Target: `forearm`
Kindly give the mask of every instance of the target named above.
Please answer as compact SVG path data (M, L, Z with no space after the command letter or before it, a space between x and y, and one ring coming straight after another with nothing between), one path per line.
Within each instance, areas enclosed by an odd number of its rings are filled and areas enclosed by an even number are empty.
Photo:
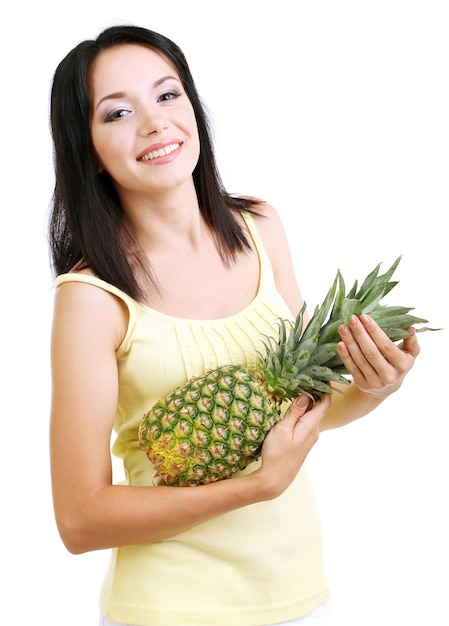
M257 471L244 476L207 485L192 487L173 487L159 486L155 487L115 485L108 485L75 506L57 516L58 526L63 542L69 551L76 554L119 546L154 542L168 538L213 518L239 508L272 497L267 492L263 480Z
M352 382L350 386L338 385L334 385L343 392L341 394L336 391L332 394L332 401L331 408L320 423L320 430L326 430L340 427L350 423L366 415L375 409L384 399L362 391Z

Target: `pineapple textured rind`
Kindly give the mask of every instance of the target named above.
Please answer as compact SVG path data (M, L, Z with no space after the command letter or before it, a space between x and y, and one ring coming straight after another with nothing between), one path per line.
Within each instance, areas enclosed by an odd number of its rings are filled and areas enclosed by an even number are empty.
M280 419L279 403L269 392L266 384L257 373L242 367L229 365L205 373L202 377L192 379L155 404L141 422L139 429L139 440L148 457L165 483L172 486L187 486L206 483L229 477L259 457L262 444L267 433Z

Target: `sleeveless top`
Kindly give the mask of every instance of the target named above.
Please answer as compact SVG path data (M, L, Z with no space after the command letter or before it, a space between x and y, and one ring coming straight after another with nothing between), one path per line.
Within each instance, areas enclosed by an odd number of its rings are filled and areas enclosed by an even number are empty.
M329 592L323 565L320 518L304 465L295 480L281 496L273 500L252 505L225 514L165 540L149 544L127 546L113 549L100 596L100 610L112 621L145 626L251 626L285 621L307 614L328 600ZM73 273L57 276L56 287L71 280L87 283L110 292L123 301L129 311L129 322L125 338L117 351L119 394L114 427L116 437L112 447L113 454L122 459L126 484L157 488L153 481L155 470L138 443L137 430L143 416L157 400L179 385L209 369L228 364L255 365L263 335L278 335L277 319L293 317L276 288L272 268L251 216L243 214L259 257L260 275L258 290L254 300L239 313L225 318L209 320L194 320L171 317L137 302L115 287L95 277ZM245 468L244 473L253 471L260 460Z

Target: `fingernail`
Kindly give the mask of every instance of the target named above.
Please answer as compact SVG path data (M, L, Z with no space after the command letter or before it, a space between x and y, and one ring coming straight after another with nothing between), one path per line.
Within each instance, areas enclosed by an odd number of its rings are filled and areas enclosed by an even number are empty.
M295 406L299 408L305 408L308 406L309 402L309 398L306 396L305 395L301 395L301 396L296 397L294 401Z
M357 326L358 322L358 318L354 315L352 315L349 320L349 325L353 327Z

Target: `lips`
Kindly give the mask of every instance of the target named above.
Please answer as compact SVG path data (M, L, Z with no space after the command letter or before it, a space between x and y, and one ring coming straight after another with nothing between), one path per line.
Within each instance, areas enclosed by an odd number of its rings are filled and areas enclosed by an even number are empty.
M168 145L156 150L146 153L137 159L140 161L150 161L155 159L161 157L168 155L176 150L180 147L180 143L172 143Z

